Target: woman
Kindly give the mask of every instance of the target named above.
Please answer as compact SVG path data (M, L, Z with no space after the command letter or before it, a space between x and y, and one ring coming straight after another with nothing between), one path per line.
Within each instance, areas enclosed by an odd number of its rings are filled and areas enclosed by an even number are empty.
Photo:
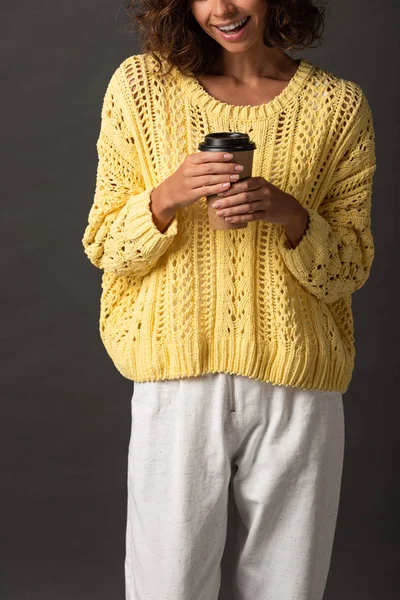
M116 69L106 90L97 149L99 158L95 196L82 242L91 263L103 270L100 327L101 339L120 374L134 382L131 437L129 447L125 576L127 600L217 600L220 585L230 485L239 518L235 531L234 595L237 600L321 600L327 580L338 510L344 450L343 396L351 380L355 357L351 297L368 279L374 255L370 218L373 173L376 168L373 121L368 101L360 86L321 69L305 59L293 60L284 51L293 46L309 47L322 29L324 12L308 0L194 0L187 2L148 0L127 8L144 37L145 53L129 57ZM247 132L256 146L252 178L238 182L232 156L196 150L207 132ZM220 214L232 223L247 222L247 228L215 232L208 224L206 196L220 193ZM220 32L220 26L244 26L237 35ZM145 10L134 16L135 5Z

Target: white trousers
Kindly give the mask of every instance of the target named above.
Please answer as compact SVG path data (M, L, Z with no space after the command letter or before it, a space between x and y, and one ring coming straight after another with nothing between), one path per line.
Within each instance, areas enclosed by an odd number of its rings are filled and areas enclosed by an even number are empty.
M225 372L182 379L135 383L131 406L132 421L128 455L128 480L125 573L126 600L217 600L221 581L221 561L226 541L229 492L231 488L240 519L235 530L233 587L236 600L322 600L330 564L339 502L344 451L344 413L341 393L284 387Z

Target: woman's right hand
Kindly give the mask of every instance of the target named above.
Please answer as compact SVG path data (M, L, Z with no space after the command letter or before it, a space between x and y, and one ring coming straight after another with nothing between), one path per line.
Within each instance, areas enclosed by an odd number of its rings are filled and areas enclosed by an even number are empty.
M225 159L223 155L227 152L218 152L204 151L188 155L176 171L161 184L163 188L162 194L164 207L168 211L175 212L180 208L193 204L203 197L220 193L229 189L231 183L239 179L240 170L234 170L237 163L231 162L231 158ZM230 178L236 174L235 180ZM228 186L223 186L228 183Z

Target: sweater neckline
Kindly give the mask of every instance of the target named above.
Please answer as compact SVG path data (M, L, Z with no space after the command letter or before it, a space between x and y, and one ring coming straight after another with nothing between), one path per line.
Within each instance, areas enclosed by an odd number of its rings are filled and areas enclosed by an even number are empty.
M190 103L198 107L204 108L217 114L222 117L238 117L246 119L254 119L265 118L275 113L283 110L292 101L297 98L304 87L315 67L308 59L301 58L297 69L285 88L274 98L268 102L260 105L234 105L219 100L207 92L200 82L193 76L188 76L179 71L179 74L186 83L185 93Z

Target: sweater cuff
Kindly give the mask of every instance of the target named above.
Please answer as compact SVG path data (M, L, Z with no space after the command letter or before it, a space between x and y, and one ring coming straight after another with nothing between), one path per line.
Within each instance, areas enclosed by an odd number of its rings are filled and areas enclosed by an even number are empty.
M127 202L129 208L125 225L125 230L124 234L127 239L136 239L143 250L145 254L152 255L156 253L161 254L167 249L171 242L173 237L177 234L178 229L177 212L174 216L165 232L160 232L153 220L153 215L150 206L151 199L150 194L154 188L150 188L130 198Z
M284 261L287 267L298 280L306 282L308 278L320 256L324 256L326 252L326 245L330 231L330 224L315 210L304 206L309 214L309 220L308 227L300 241L296 247L293 249L284 228L279 238L279 248Z

